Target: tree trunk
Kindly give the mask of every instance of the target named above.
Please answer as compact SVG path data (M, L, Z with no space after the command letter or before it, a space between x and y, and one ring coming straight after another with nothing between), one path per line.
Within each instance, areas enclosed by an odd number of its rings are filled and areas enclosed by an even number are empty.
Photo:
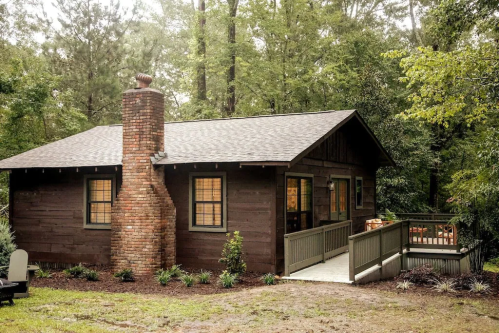
M229 67L227 71L227 99L226 112L228 116L231 116L235 111L236 98L235 93L235 81L236 75L235 71L236 61L236 27L235 18L237 13L238 1L240 0L228 0L229 10L228 37L228 43L230 63Z
M206 77L206 70L205 66L206 52L205 29L206 22L205 11L205 0L198 0L198 15L199 19L198 24L197 49L198 62L197 69L197 97L198 101L207 100Z
M409 7L411 20L412 26L413 34L418 46L422 46L423 44L421 37L417 29L416 21L414 11L414 0L409 0Z
M430 171L430 178L429 201L429 206L435 209L436 212L438 212L438 198L439 176L439 163L436 159L432 165ZM440 130L439 125L433 125L434 136L434 140L431 145L430 150L432 151L433 155L437 156L440 152L441 148L441 141L440 134L441 134Z

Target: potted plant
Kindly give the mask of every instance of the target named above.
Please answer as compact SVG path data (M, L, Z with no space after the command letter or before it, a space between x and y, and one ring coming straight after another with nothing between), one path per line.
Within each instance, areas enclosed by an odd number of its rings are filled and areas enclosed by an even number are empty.
M392 224L397 220L397 217L395 213L390 211L391 210L387 209L385 211L385 215L382 215L381 218L383 222L383 225L387 225Z

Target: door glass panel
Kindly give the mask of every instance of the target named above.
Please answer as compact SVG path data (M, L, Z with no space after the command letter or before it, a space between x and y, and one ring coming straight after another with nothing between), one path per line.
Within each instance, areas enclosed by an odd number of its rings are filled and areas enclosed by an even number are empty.
M291 178L287 178L287 212L297 212L298 210L298 179Z
M286 188L286 233L290 233L302 230L313 228L313 216L312 212L313 208L313 193L312 178L296 177L290 177L286 179L287 190Z
M347 203L347 186L346 181L340 181L339 183L340 187L339 192L339 208L340 212L342 212L346 211Z

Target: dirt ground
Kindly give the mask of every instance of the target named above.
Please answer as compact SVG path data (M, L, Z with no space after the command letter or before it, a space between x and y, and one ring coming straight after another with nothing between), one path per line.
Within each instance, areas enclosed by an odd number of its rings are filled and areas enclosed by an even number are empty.
M49 288L33 288L31 298L18 300L14 307L0 307L0 332L15 332L481 332L499 332L499 304L497 299L485 298L481 299L422 293L408 293L329 283L286 282L278 285L247 288L228 293L206 295L194 294L184 294L175 296L137 293L113 293L67 290L56 290Z

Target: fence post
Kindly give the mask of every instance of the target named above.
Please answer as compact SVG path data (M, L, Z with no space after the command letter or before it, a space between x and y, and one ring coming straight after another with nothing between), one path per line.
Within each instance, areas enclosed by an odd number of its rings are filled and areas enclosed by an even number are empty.
M325 241L326 243L325 234L325 227L322 227L322 263L325 263L325 256L326 248Z
M354 240L350 239L349 240L349 280L353 282L355 282L355 261L354 244Z
M400 249L399 254L403 254L404 246L404 240L403 233L404 229L403 224L404 226L404 221L401 221L400 224Z
M380 235L379 248L380 246L379 253L379 258L378 263L380 267L382 266L383 256L383 227L380 227L379 230Z
M284 242L285 266L285 270L284 275L286 276L290 276L289 268L290 264L290 257L289 259L290 253L290 241L288 237L286 237L284 238Z

